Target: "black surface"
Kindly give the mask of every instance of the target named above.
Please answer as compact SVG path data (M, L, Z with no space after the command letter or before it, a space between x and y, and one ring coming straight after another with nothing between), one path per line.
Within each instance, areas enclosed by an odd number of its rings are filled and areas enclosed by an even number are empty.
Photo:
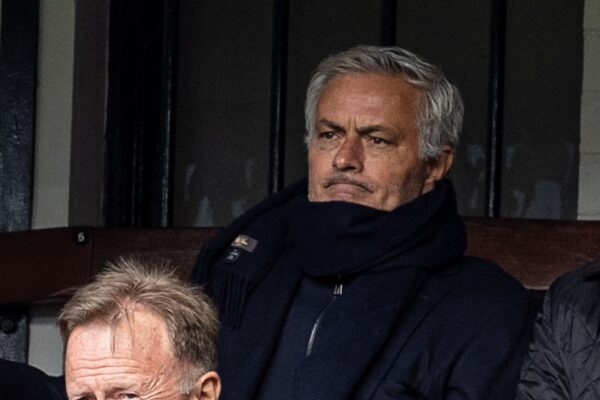
M29 229L31 224L32 190L36 101L38 46L38 20L39 4L38 0L2 1L2 3L0 77L0 232L20 231ZM28 337L28 320L26 308L0 309L0 358L23 362L27 361Z
M416 52L443 68L450 81L457 84L465 100L466 110L464 128L451 174L457 188L460 212L464 215L539 218L576 218L577 198L582 51L583 1L551 0L542 8L532 3L502 0L430 2L381 0L376 2L307 0L290 3L287 31L276 13L278 1L258 2L252 7L237 1L223 3L213 2L180 2L194 12L182 13L184 56L192 66L179 68L187 76L181 80L180 92L184 91L185 115L178 121L177 172L177 226L222 226L262 198L280 188L282 169L285 185L307 175L303 107L307 83L316 65L326 56L358 44L396 44ZM281 53L287 32L287 71L283 65L286 57Z
M394 46L396 43L396 39L397 9L396 4L397 0L381 0L381 45L386 46Z
M274 1L255 1L181 0L180 5L180 22L176 149L176 206L174 216L175 226L222 226L268 195L271 121L271 104L273 19Z
M36 101L38 34L38 0L2 1L1 44L2 56L0 60L0 232L29 229L31 217L33 167Z
M47 375L42 371L34 367L21 363L12 362L0 359L0 393L0 399L5 400L37 400L41 399L50 400L67 400L64 376L52 377Z
M503 131L504 89L504 77L506 34L506 0L492 0L491 8L489 64L488 117L487 165L486 178L486 209L485 216L490 217L500 217L500 199L502 183L501 173L502 169Z
M172 147L174 124L174 113L177 25L177 0L138 0L123 2L111 2L110 14L109 71L105 167L106 189L104 208L106 224L110 226L142 226L157 227L170 225L171 215L171 203Z
M5 359L20 362L27 362L28 352L28 312L26 307L16 307L4 307L0 308L0 359ZM2 398L1 393L0 398Z
M528 296L531 309L532 321L533 324L533 319L537 313L541 310L546 292L545 290L528 290Z
M582 81L583 73L583 26L584 0L548 0L542 8L536 3L513 0L507 0L504 120L504 155L502 163L501 217L543 219L577 219L578 202L579 161Z

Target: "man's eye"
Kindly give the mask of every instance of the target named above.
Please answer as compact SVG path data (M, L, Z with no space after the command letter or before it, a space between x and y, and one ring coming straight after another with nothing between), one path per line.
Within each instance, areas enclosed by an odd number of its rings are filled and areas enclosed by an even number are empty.
M118 397L121 399L139 399L139 396L137 394L131 393L123 393Z
M370 139L373 144L378 145L388 144L389 142L386 140L379 137L371 136Z
M323 139L332 139L336 137L336 133L333 131L328 131L324 132L320 132L318 136Z

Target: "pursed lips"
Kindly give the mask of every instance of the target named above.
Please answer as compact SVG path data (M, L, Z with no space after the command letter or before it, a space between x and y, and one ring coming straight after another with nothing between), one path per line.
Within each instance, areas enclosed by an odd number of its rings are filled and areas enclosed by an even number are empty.
M369 184L363 182L357 181L353 179L344 177L335 177L335 176L326 179L323 185L324 188L329 188L333 187L336 191L338 190L342 192L353 192L359 189L372 193L373 191Z

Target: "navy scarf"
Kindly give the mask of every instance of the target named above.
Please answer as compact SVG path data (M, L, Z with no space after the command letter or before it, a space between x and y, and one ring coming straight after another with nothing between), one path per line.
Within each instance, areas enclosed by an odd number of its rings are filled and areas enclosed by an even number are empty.
M352 296L343 296L336 303L336 309L322 321L322 332L310 356L298 367L293 398L350 398L354 396L356 382L370 382L359 390L366 393L372 392L422 316L417 313L406 314L423 284L437 271L445 271L454 258L462 255L465 248L465 229L457 213L453 189L449 182L441 182L430 192L390 212L384 212L353 204L339 202L311 203L306 200L306 180L289 188L251 210L218 235L203 249L195 274L197 281L203 283L219 309L222 325L219 340L219 364L223 382L231 388L231 393L223 392L224 398L254 398L278 340L280 330L302 277L307 275L319 279L327 279L331 276L345 275L354 280ZM253 251L239 250L233 260L227 258L236 248L230 245L240 233L257 241Z
M327 202L317 203L307 201L305 196L293 198L289 206L289 217L288 247L294 259L299 260L302 271L305 275L316 277L353 275L368 270L379 270L409 266L431 267L441 259L446 259L456 254L457 248L462 255L465 247L465 237L462 223L455 212L456 208L452 186L447 182L439 184L437 188L404 205L389 212L347 202ZM435 240L439 225L450 225L453 235L440 236L435 244L436 253L428 251L432 245L431 240Z
M449 181L439 182L433 190L389 212L346 202L308 202L307 197L307 181L302 180L256 206L218 234L205 247L201 253L193 275L194 281L203 284L217 305L224 325L237 326L241 319L248 294L258 286L270 272L285 247L303 274L315 277L350 275L370 269L381 270L416 266L432 268L441 261L463 254L466 244L464 227L457 213L454 191ZM237 249L231 245L240 233L257 241L256 248L251 252ZM236 256L233 262L228 259L234 252Z

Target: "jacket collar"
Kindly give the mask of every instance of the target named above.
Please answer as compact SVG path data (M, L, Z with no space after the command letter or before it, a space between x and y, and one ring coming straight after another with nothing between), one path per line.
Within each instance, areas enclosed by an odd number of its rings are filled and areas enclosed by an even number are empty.
M285 211L290 200L306 189L306 181L294 185L257 206L216 236L203 250L193 276L207 286L207 290L218 306L223 323L219 339L219 363L224 385L224 398L252 399L257 392L284 323L286 315L303 275L293 260L278 260L280 254L273 242L284 248L288 219ZM295 390L298 399L313 398L369 398L368 393L377 387L375 383L383 378L413 331L445 292L441 289L426 301L416 296L417 290L435 270L409 265L413 259L408 257L405 268L382 269L372 273L359 275L365 300L364 304L341 304L340 312L333 316L343 316L341 320L331 321L333 329L324 331L336 336L322 340L328 351L316 347L299 369L298 384ZM254 252L242 251L234 263L227 263L226 258L233 241L243 232L259 242ZM459 242L464 240L464 229L457 232L444 232L433 241L434 246L458 239L454 246L453 256L463 253ZM331 367L331 359L324 358L326 354L334 354L336 362L341 359L347 368L343 376L339 376L339 369ZM355 382L364 381L365 375L369 378L358 397L350 392L356 389ZM435 252L430 248L419 250L425 255ZM261 253L266 243L272 243L269 251ZM293 267L273 268L276 263ZM443 219L435 225L447 225L448 221ZM237 278L245 283L235 286ZM239 287L239 293L232 292L233 287ZM227 289L219 292L219 287Z

